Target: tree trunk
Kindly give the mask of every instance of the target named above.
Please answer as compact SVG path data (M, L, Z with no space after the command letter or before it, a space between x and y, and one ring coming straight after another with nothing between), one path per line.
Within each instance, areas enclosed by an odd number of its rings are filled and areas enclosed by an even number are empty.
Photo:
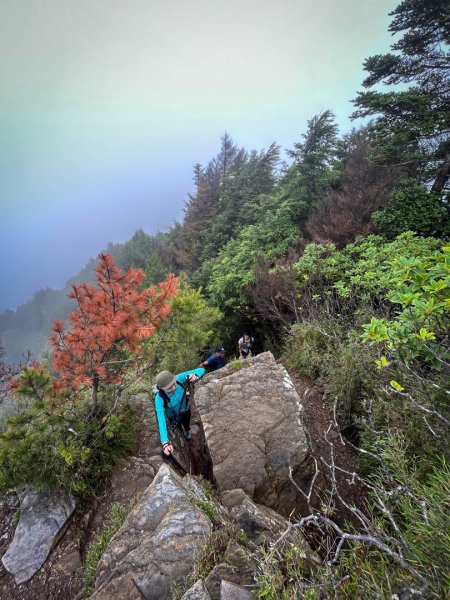
M447 153L441 168L437 175L430 192L440 193L443 189L450 175L450 153Z
M97 375L95 375L93 379L92 395L93 405L93 409L95 410L97 406L98 394L99 383L99 379Z

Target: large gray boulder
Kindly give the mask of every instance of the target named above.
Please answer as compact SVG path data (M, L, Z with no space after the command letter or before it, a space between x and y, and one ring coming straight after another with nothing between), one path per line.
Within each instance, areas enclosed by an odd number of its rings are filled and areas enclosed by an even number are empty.
M43 565L53 547L60 537L68 520L74 511L76 504L74 497L70 494L42 492L27 488L19 492L20 506L20 516L13 540L8 549L2 558L2 562L8 572L14 575L16 584L20 584L29 580Z
M285 368L277 363L270 351L244 360L240 370L234 371L231 364L209 375L196 386L195 401L202 422L206 441L212 461L213 476L221 491L241 488L257 502L273 508L284 515L298 512L302 506L304 498L288 478L291 467L294 481L302 488L306 487L312 475L312 467L306 433L301 419L303 407L293 384Z
M210 521L196 505L200 501L205 501L206 497L201 487L196 480L187 475L183 480L166 465L162 465L154 480L113 538L100 560L97 572L96 591L92 597L96 600L126 600L136 598L151 600L164 600L172 597L173 586L183 582L192 569L198 549L210 534L212 527Z

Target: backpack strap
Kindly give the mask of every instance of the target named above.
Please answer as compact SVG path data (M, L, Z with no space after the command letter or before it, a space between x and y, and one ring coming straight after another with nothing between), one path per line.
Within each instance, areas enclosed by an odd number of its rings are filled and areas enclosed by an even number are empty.
M188 379L185 384L180 383L177 379L176 384L183 388L183 395L180 402L180 409L182 406L186 396L190 397L190 382ZM163 400L164 404L164 409L165 411L170 403L170 399L168 395L164 389L158 387L158 392Z

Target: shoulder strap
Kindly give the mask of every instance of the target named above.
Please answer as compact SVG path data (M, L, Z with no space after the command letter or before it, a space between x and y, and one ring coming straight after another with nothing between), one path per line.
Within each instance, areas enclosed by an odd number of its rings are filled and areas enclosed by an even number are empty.
M176 384L183 388L183 395L180 402L180 409L183 404L183 402L186 396L189 392L190 381L188 379L185 384L180 383L177 379ZM164 405L164 409L166 410L169 403L170 403L170 399L168 395L164 389L158 387L158 392L162 399L163 399Z
M170 404L170 400L167 394L164 389L158 387L158 393L163 400L164 404L164 409L165 411L169 402Z

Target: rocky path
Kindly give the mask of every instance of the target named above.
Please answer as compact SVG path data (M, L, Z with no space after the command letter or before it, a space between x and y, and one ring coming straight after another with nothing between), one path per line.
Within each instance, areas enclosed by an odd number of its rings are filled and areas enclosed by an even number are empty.
M29 581L17 586L12 576L0 565L0 600L77 600L82 598L83 578L82 562L86 551L95 535L107 521L114 503L129 504L136 495L144 491L152 481L162 462L155 414L149 394L141 394L135 400L138 408L140 425L137 445L134 455L120 460L116 469L97 497L88 505L78 508L70 525L42 569ZM319 461L321 456L329 460L330 446L325 435L332 422L332 412L319 391L315 390L299 378L290 374L304 406L303 420L310 437L314 455ZM5 552L13 536L18 514L18 506L15 495L10 495L0 503L0 555ZM199 459L191 462L194 472L201 472L203 447L200 429L195 423L195 405L193 415L193 439L184 450L190 450L190 454ZM350 447L335 443L336 457L340 465L349 470L354 470L356 459ZM342 489L348 499L356 502L364 491L355 486L349 487L344 480ZM326 491L323 499L331 500Z
M136 398L140 422L137 446L134 455L120 460L116 469L107 483L100 491L98 496L87 505L78 508L72 521L61 540L53 550L42 569L29 581L18 586L0 562L0 600L73 600L79 596L83 586L82 560L90 542L107 519L114 503L129 504L135 495L147 488L162 463L155 413L148 394L142 394ZM16 495L7 495L0 504L0 555L3 555L12 539L17 521L19 508Z

